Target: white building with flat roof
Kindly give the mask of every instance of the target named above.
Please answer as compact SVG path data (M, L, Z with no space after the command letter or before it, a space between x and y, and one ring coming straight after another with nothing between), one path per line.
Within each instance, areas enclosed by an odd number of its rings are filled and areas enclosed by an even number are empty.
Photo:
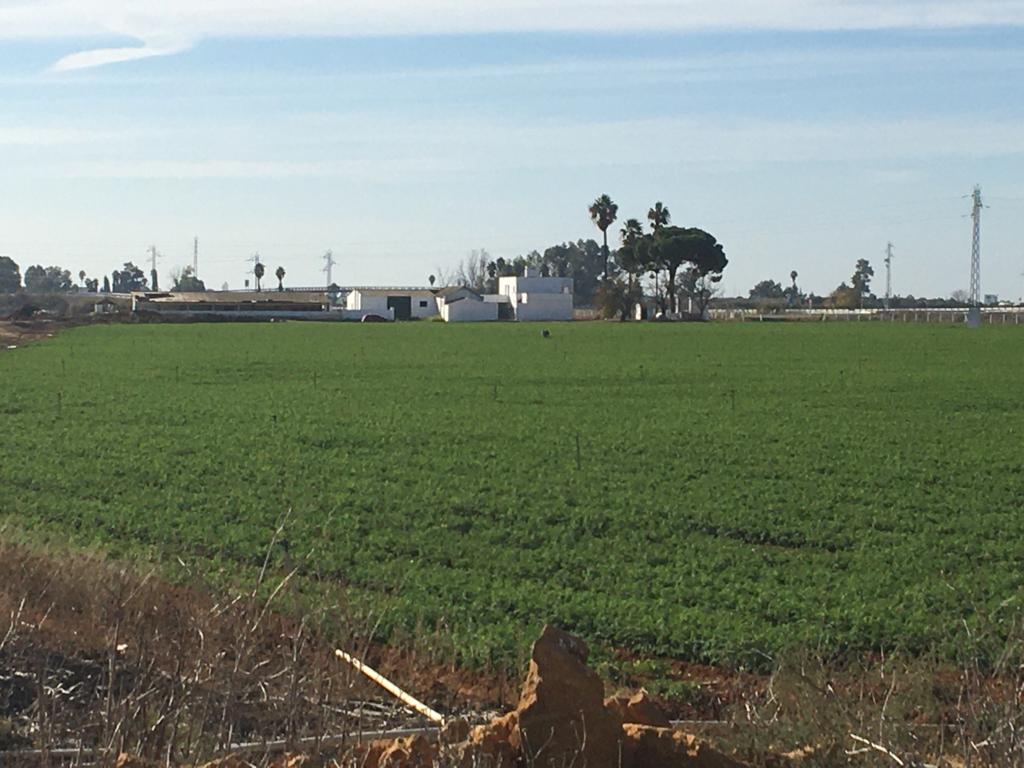
M500 277L498 283L498 293L508 298L517 321L568 321L573 319L573 282L572 278L542 277L536 268L526 268L524 276Z
M358 318L367 315L376 315L388 320L404 320L428 318L438 315L438 308L434 290L415 288L353 288L346 297L346 315Z

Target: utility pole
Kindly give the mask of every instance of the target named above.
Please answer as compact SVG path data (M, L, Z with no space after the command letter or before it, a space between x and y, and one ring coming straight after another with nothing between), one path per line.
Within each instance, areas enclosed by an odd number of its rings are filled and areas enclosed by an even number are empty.
M886 268L886 284L885 301L884 305L886 310L890 309L892 293L891 267L892 263L894 246L891 241L887 243L886 252L886 257L884 261Z
M972 249L969 298L969 308L967 322L969 327L978 327L981 323L981 316L980 257L981 253L980 236L981 213L983 205L980 185L976 185L972 194L972 211L971 216L973 225Z
M333 284L332 275L332 269L337 263L333 256L332 250L327 250L323 257L322 257L326 264L322 271L326 273L326 284L328 288Z
M981 214L983 206L980 186L976 186L972 195L973 203L971 216L973 223L972 253L970 283L970 302L972 306L980 306L981 300L980 273L980 234Z
M193 250L193 277L198 278L198 239L197 235L194 239Z
M160 256L155 246L156 245L151 245L147 251L151 265L151 269L150 278L152 282L151 288L157 291L157 260Z
M253 255L245 260L252 263L252 268L248 270L247 274L255 274L255 267L260 261L260 256L257 250ZM244 281L247 288L249 284L249 281L248 280Z

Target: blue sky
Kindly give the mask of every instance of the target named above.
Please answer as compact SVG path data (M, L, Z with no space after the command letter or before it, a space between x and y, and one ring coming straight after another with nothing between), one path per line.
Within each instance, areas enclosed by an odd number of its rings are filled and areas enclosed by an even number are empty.
M153 3L0 1L0 250L23 265L53 263L99 275L157 245L162 273L191 261L192 236L200 237L200 274L212 287L242 285L248 256L258 250L271 270L283 264L291 284L319 284L322 252L331 247L339 261L334 278L344 284L422 283L438 266L449 268L475 248L510 257L572 238L598 236L585 211L590 200L606 191L620 204L620 216L643 217L653 201L665 201L678 224L707 228L723 242L731 261L724 282L729 293L743 293L762 277L785 281L795 268L804 288L824 293L849 276L857 257L871 260L880 279L886 241L896 244L894 281L897 292L941 296L967 286L970 242L967 194L980 182L987 200L983 236L983 291L1017 299L1024 287L1024 2L890 2L642 0L633 3L497 0L490 11L455 0L316 2L267 1L256 12L239 1L201 3L183 0L172 13Z

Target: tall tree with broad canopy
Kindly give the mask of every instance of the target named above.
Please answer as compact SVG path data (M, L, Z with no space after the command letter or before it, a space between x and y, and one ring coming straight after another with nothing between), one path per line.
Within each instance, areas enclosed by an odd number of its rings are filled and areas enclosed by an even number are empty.
M687 294L697 302L702 315L728 261L722 247L713 236L701 229L666 226L660 228L649 240L648 247L652 263L658 268L665 270L668 276L666 288L670 311L678 312L677 276L684 265L689 264L687 287Z
M27 268L24 275L25 291L31 293L62 293L70 291L73 286L71 271L55 266L44 267L40 265L35 265Z
M606 280L609 275L609 255L607 231L617 218L618 205L612 201L609 195L603 193L588 207L590 218L602 233L603 239L604 271L603 276Z
M0 293L14 293L21 289L21 275L19 265L7 256L0 256Z
M754 299L777 299L784 298L785 293L781 284L770 279L759 281L749 292L749 298Z
M856 262L854 274L851 278L851 286L858 294L858 306L863 306L863 299L870 295L870 284L871 280L874 275L874 271L869 262L865 259L860 259Z
M137 291L144 291L148 289L147 281L143 270L131 262L127 262L121 271L115 270L112 274L113 293L127 293Z

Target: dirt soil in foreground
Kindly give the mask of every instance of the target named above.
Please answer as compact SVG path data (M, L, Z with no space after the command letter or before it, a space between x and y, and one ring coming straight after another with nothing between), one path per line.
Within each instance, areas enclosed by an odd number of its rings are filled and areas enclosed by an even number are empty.
M894 765L1024 765L1024 745L1017 722L1024 722L1023 687L1009 678L987 679L950 670L939 676L885 661L875 668L842 671L801 662L766 679L703 667L663 666L672 675L688 676L697 694L682 709L699 716L679 722L680 707L641 690L612 687L588 666L588 648L579 638L549 626L534 645L525 682L496 672L465 670L425 652L368 643L373 628L344 620L345 606L325 606L322 612L297 616L274 609L289 591L289 579L269 576L250 591L227 593L165 583L154 569L143 571L99 556L11 543L0 529L0 761L4 765L77 764L194 765L225 755L235 755L221 765L357 765L366 768L442 765L473 767L525 765L636 768L671 766ZM334 655L337 647L368 663L441 715L443 727L409 710Z
M40 321L26 321L22 322L0 321L0 352L29 343L51 337L61 328L65 327L63 323Z
M643 692L607 697L603 680L587 665L588 649L581 639L549 626L534 645L529 672L510 712L499 700L502 686L485 675L443 666L360 642L360 636L326 628L316 617L290 617L271 610L272 598L286 588L287 579L247 594L217 596L195 588L165 584L151 571L145 574L93 557L63 553L59 558L24 546L0 543L0 616L10 617L0 623L0 760L17 764L100 762L128 766L195 764L216 754L229 754L218 765L266 764L285 751L288 765L333 763L371 768L440 765L507 767L524 764L560 768L577 763L611 768L682 765L727 767L743 765L694 736L673 729L668 714ZM376 665L440 711L421 717L398 705L334 654L335 642ZM327 742L317 736L342 735ZM398 738L395 729L413 732Z

